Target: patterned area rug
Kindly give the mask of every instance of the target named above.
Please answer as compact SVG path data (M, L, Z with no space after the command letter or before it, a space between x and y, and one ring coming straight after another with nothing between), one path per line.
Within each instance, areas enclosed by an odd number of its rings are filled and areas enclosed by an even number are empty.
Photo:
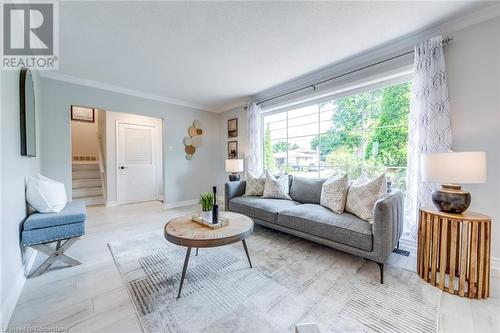
M192 250L181 299L176 299L182 267L186 249L169 243L158 233L143 234L128 240L110 243L109 246L124 280L143 326L146 332L293 332L295 325L302 322L316 322L322 332L436 332L441 292L422 281L416 273L386 265L384 285L379 284L378 266L371 262L279 232L257 226L253 234L247 241L254 269L250 269L241 243L219 248L200 249L197 257Z

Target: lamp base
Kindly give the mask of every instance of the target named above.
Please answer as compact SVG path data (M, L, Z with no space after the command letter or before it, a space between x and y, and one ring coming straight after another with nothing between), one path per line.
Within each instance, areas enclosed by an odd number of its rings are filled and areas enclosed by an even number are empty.
M229 177L229 181L239 181L240 179L240 175L238 174L230 174Z
M443 184L439 190L435 190L432 194L432 200L437 209L443 212L460 214L467 210L471 202L471 196L469 192L462 190L460 185L448 184Z

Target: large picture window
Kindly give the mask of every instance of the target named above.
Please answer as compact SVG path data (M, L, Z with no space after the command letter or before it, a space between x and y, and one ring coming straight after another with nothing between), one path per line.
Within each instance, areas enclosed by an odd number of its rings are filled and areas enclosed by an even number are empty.
M263 143L264 169L276 172L280 171L304 177L317 178L325 178L335 174L348 173L352 180L363 174L371 178L385 171L394 187L405 190L408 130L408 120L411 86L409 82L360 93L291 110L264 115L263 122L264 139Z

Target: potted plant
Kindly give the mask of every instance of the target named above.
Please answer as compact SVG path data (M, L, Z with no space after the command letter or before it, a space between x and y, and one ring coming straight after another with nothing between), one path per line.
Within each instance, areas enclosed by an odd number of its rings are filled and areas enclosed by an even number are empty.
M212 193L208 193L200 195L200 198L199 202L202 208L202 210L201 217L206 220L208 221L212 221L212 210L214 203L214 197Z

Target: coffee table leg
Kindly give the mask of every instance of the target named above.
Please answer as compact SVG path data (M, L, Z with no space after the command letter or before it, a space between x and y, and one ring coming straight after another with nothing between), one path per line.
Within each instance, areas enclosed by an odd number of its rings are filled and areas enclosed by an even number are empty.
M245 252L250 266L251 269L252 267L252 265L248 250L245 239L242 240L242 241Z
M186 254L183 268L181 277L179 289L177 299L179 299L181 295L181 292L185 276L189 260L191 249L191 247L188 247L187 250Z
M199 248L196 248L196 252L195 255L198 256L198 252Z

